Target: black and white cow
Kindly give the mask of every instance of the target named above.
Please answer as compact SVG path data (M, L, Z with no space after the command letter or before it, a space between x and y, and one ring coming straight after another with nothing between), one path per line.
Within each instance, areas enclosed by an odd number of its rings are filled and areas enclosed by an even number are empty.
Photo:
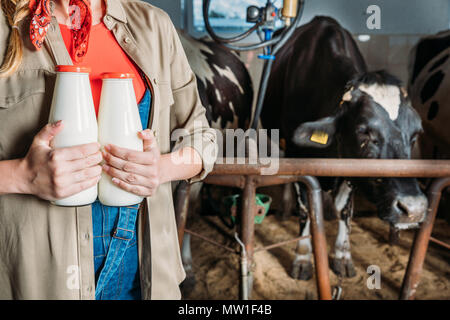
M206 109L206 115L211 127L221 131L228 129L246 129L250 121L253 99L253 88L250 76L246 67L237 54L209 40L197 40L179 31L178 33L191 67L197 78L198 91L202 102ZM195 277L192 267L192 256L190 246L190 236L185 234L182 251L183 262L187 277L183 287L184 292L192 290L195 282ZM200 211L202 201L199 202L202 183L197 183L190 188L190 212L194 213ZM181 182L178 186L178 192L183 192L182 188L187 188L186 182Z
M206 116L211 127L222 132L227 129L246 129L250 121L253 99L253 88L251 78L245 65L236 53L209 40L198 40L179 31L180 39L187 56L190 65L197 78L197 84L200 97L203 105L206 109ZM191 199L198 199L202 184L196 184L191 190ZM194 205L192 211L196 212L200 209ZM225 150L219 150L219 155L223 154ZM199 205L200 201L195 201L194 204Z
M450 131L447 127L450 121L450 30L439 33L435 35L422 38L412 50L410 56L408 90L413 106L423 118L424 134L419 138L421 158L434 159L450 159ZM450 191L448 190L443 193L438 214L443 217L450 223Z
M435 158L450 159L450 132L447 127L450 121L450 31L446 31L432 36L426 37L421 39L411 52L409 64L409 77L408 90L413 106L423 118L424 134L421 138L421 153L424 158Z
M214 42L206 40L197 40L179 31L180 39L189 61L191 67L197 77L198 88L201 100L206 109L208 121L213 128L221 130L228 129L246 128L250 120L253 97L253 88L251 79L246 67L237 54L221 46Z
M326 17L316 17L309 23L299 28L277 56L270 79L262 117L263 126L268 129L280 128L280 136L286 140L286 157L373 158L409 159L415 140L422 130L420 117L411 106L406 91L396 78L383 71L368 72L363 58L350 33L339 25L334 19ZM340 218L338 235L335 244L332 268L337 274L344 276L355 276L351 257L349 233L353 207L353 194L357 188L377 207L380 218L401 229L417 226L423 220L427 206L427 200L415 179L363 179L342 178L322 180L322 188L332 188L334 209ZM312 275L310 239L299 241L292 276L301 279L309 279ZM303 230L304 235L309 234L309 220Z

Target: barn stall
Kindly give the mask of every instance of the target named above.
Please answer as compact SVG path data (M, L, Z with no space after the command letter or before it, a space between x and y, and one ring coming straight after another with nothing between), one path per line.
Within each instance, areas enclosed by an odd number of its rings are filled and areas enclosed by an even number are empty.
M317 1L286 1L284 5L296 3L295 14L281 22L273 22L273 30L280 28L288 19L293 32L305 27L318 16L329 16L350 37L366 64L355 73L384 69L403 83L399 87L404 97L410 99L422 122L423 132L406 156L391 156L400 160L370 163L367 159L324 162L321 167L318 158L327 158L327 153L313 153L312 160L302 161L303 153L290 149L287 132L277 141L281 155L293 160L284 171L268 179L251 165L219 164L202 189L197 186L176 189L180 244L188 277L182 286L185 299L312 299L323 298L346 299L450 299L449 254L450 231L446 211L446 177L450 176L446 136L445 91L449 41L445 30L449 29L450 9L448 1L436 1L432 3L395 1ZM180 35L192 67L197 76L202 100L210 116L211 125L221 130L253 127L279 129L290 119L282 118L274 124L257 122L261 113L272 111L267 118L274 119L284 112L291 116L280 101L290 98L285 91L271 103L267 103L279 88L269 83L284 63L300 74L307 74L308 65L292 63L301 55L287 54L292 51L299 53L312 42L302 43L298 52L292 49L301 36L290 35L278 49L275 41L271 49L248 50L255 42L270 41L281 33L265 31L263 26L232 44L226 40L250 29L268 12L277 12L272 17L282 15L283 1L275 1L270 8L267 1L228 1L212 0L206 10L203 1L152 2L169 12L180 29ZM380 208L360 190L354 190L352 218L348 227L351 231L347 241L351 248L351 264L345 265L343 273L336 266L336 239L341 236L339 214L329 207L337 204L333 188L326 188L330 183L316 177L419 178L418 184L421 193L428 196L426 215L415 227L399 231L377 217ZM311 176L306 185L321 183L319 211L313 210L307 194L288 182L301 181L304 176ZM300 242L309 236L313 238L308 254L310 260L294 273L295 261L302 255ZM309 95L329 89L331 83L319 77L310 77ZM259 200L258 195L270 196L270 207L262 221L254 218L268 207L256 208L251 199ZM350 88L336 84L342 90L337 101L327 100L330 105L348 101L342 97ZM305 214L320 222L307 233ZM314 65L326 65L330 60L317 58ZM432 219L433 206L438 212L437 220ZM210 20L204 21L202 11L209 13ZM226 45L243 51L226 51ZM410 158L440 160L414 161ZM244 198L243 202L236 201L237 194ZM331 71L339 67L330 62ZM298 107L301 115L302 103L297 100ZM280 77L275 82L285 86ZM310 117L302 122L318 120ZM373 278L378 271L380 279ZM294 17L299 17L298 26Z

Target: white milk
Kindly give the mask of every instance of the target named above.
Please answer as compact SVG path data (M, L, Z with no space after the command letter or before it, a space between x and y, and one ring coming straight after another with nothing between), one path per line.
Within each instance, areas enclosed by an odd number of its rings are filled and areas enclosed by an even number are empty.
M62 148L97 142L98 134L96 117L89 79L89 74L87 70L81 70L84 72L77 72L74 67L65 67L65 70L73 70L73 72L66 72L58 71L51 108L49 120L50 124L63 119L63 129L52 141L52 148ZM53 204L60 206L79 206L88 205L94 202L97 197L97 185L67 198L54 201Z
M143 151L143 142L138 136L138 132L142 131L142 126L133 85L133 78L104 78L102 88L98 118L99 140L102 148L108 144L113 144L117 146L138 151ZM143 199L143 197L130 193L118 187L112 182L112 178L103 172L102 177L99 183L99 199L102 204L109 206L127 206L140 203Z

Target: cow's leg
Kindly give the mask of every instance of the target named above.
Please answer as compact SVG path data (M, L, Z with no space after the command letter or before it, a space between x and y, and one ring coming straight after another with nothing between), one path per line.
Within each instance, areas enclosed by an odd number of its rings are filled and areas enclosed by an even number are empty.
M189 211L189 216L191 217L195 217L201 215L203 209L202 206L202 200L201 202L202 196L202 188L207 188L208 186L209 185L205 185L201 182L199 182L191 185L190 190Z
M313 271L312 260L312 248L311 239L310 237L302 239L297 242L296 253L292 269L291 276L296 279L304 280L308 280L312 278ZM310 236L310 222L309 218L306 218L306 223L304 216L308 217L306 206L305 204L306 200L303 199L301 189L299 183L294 183L295 188L297 197L297 203L299 208L300 214L300 228L302 237Z
M349 236L349 228L346 221L339 219L339 230L335 245L335 256L332 261L331 268L337 275L345 277L355 277L356 273L352 260L351 256Z
M182 292L183 290L183 295L186 295L193 291L196 283L196 279L195 274L193 268L192 256L191 247L191 237L189 233L185 233L183 238L183 242L181 252L183 266L186 273L186 278L183 282L181 286Z
M396 245L398 245L400 240L400 230L397 229L391 225L390 227L389 234L389 243L391 246Z
M312 260L312 251L311 238L309 237L308 238L299 240L297 244L295 257L291 274L292 278L303 280L308 280L312 278L313 271ZM310 234L310 223L309 218L304 225L301 236L309 236Z
M283 186L282 207L281 211L277 215L280 220L286 220L291 216L293 209L294 211L295 202L293 198L293 196L292 183L288 183Z
M179 239L183 239L181 246L182 260L184 269L186 272L186 278L181 287L184 295L189 294L194 288L196 280L192 265L191 240L190 234L184 232L188 216L188 212L190 211L192 217L192 208L188 205L191 203L198 203L197 198L199 194L203 183L197 183L191 186L186 181L180 181L175 188L174 199L177 226ZM192 198L195 201L191 201Z
M336 209L339 214L339 226L338 233L335 244L334 258L331 264L331 268L337 275L345 277L354 277L356 273L351 257L350 238L349 239L351 221L353 210L353 191L351 186L347 181L343 181L339 188L338 192L335 199L335 205Z

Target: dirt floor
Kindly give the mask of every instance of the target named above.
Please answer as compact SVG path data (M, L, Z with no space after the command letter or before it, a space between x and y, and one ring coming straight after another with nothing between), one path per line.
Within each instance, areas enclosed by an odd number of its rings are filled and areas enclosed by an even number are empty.
M351 237L352 255L357 274L354 278L342 279L342 299L397 299L407 263L413 235L413 231L401 231L398 245L392 246L388 244L389 226L375 216L360 215L356 214L352 224ZM239 256L194 237L192 241L193 263L196 279L195 287L189 292L183 292L185 299L237 299L239 291ZM294 243L278 248L255 253L254 283L252 299L317 299L315 278L307 281L297 280L290 277L291 268L296 244ZM430 244L422 276L416 295L416 299L450 299L450 251L431 243ZM281 221L274 215L268 215L261 225L255 225L256 248L296 237L299 229L298 218L293 216L285 221ZM237 244L232 238L233 230L227 229L218 217L207 216L190 219L189 229L212 238L221 243L239 249ZM381 270L381 289L369 290L366 284L369 276L366 270L371 265L378 265ZM433 233L434 237L450 244L450 225L444 220L438 218ZM328 253L332 250L337 231L337 221L325 221L328 246ZM331 286L338 284L339 279L330 271Z

